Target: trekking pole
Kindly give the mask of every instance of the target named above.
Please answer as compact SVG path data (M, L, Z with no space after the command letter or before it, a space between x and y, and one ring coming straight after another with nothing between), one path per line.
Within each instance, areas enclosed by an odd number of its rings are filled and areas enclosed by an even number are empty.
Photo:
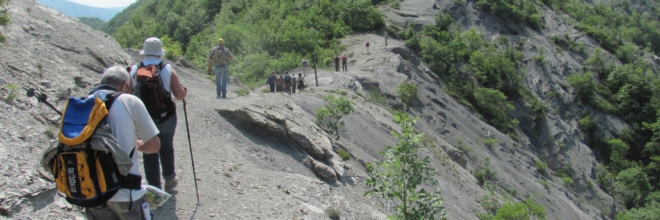
M194 161L192 148L190 134L189 130L189 126L187 114L186 103L185 99L183 99L183 106L186 124L187 134L190 150L192 166L194 178L195 188L196 189L197 203L198 204L200 203L198 189L196 174Z
M42 93L37 93L34 88L29 88L31 89L24 88L25 91L26 89L26 95L29 97L36 97L38 101L45 104L60 115L63 113L56 108L49 102L47 100L47 95Z

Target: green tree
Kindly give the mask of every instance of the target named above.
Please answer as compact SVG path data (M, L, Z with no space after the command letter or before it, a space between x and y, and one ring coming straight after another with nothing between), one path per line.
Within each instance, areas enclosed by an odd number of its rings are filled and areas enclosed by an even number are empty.
M105 27L106 23L106 22L96 17L78 17L79 20L83 23L89 26L94 29L98 30L102 30Z
M417 84L413 83L403 82L398 86L397 90L396 90L403 104L408 108L411 106L413 100L417 97L417 93L418 89Z
M389 216L389 219L399 219L403 220L414 219L427 219L444 218L446 209L442 206L443 200L438 191L430 192L422 187L423 182L434 188L439 184L434 178L437 173L437 169L431 168L429 157L419 158L421 152L425 149L421 143L424 135L414 128L413 125L417 119L411 118L404 113L398 113L394 120L401 125L401 133L394 131L391 133L398 139L398 143L395 147L388 146L380 153L383 157L382 161L375 162L375 164L367 163L367 170L373 176L367 180L367 186L371 189L364 194L366 195L378 195L387 201L391 202L394 206L395 213Z
M650 193L651 187L647 176L640 167L634 167L622 171L617 175L615 185L619 199L623 201L627 208L642 207L646 201L646 196Z
M339 130L344 127L344 122L340 120L344 116L352 112L353 112L353 106L351 101L346 99L343 97L336 98L331 94L323 97L323 99L326 103L325 107L318 108L316 112L317 118L316 123L327 131L335 133L337 139L339 139Z
M173 60L177 58L182 55L182 50L180 45L179 42L178 42L166 35L160 38L163 44L163 47L166 51L165 57L169 60Z
M575 74L568 77L567 80L570 85L577 90L578 96L580 100L586 103L590 103L593 99L595 88L595 84L592 78L592 73L584 73L582 74Z
M515 108L503 93L499 91L494 89L484 88L477 88L475 91L474 97L476 101L476 106L481 114L494 126L501 130L508 130L513 128L512 120L510 119L509 114Z

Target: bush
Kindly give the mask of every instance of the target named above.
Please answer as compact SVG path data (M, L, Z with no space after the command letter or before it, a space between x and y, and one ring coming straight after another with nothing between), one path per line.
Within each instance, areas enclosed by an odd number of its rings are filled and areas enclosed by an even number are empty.
M474 175L477 180L478 180L479 185L483 186L489 181L495 178L496 172L496 171L490 169L490 158L486 158L486 159L479 169L475 171Z
M495 145L496 144L500 141L499 140L494 138L487 138L483 140L484 144L490 148L491 149L493 149Z
M342 149L339 149L336 151L338 155L342 158L343 161L347 161L351 159L351 157L350 153Z
M240 89L235 91L239 97L245 96L249 94L250 92L250 90L246 89Z
M10 20L7 13L8 9L6 5L8 4L9 0L0 0L0 26L4 26L10 22ZM6 37L4 36L2 32L0 32L0 43L4 43L6 41Z
M590 103L593 99L595 88L595 84L592 78L591 73L584 73L582 74L575 74L568 77L567 80L570 85L577 90L578 96L581 101L585 103Z
M417 89L417 85L418 84L405 82L400 84L396 90L402 102L406 107L410 107L412 103L412 101L417 97L417 93L418 87Z
M344 127L344 122L340 120L344 116L352 112L353 112L353 106L351 101L346 99L342 97L336 98L331 94L323 97L323 100L326 101L326 105L316 110L317 118L316 123L327 131L335 133L336 139L339 139L339 130Z
M534 164L538 171L542 174L547 174L547 172L548 166L546 162L543 162L539 160L536 160Z
M18 86L15 84L6 84L5 86L9 91L9 93L6 98L6 102L11 103L12 103L17 99L18 95L17 96Z

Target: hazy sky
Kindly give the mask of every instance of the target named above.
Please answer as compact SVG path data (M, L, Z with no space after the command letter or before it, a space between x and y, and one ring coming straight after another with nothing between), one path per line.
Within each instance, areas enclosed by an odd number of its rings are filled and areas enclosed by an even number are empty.
M68 1L74 2L85 5L104 8L113 7L125 7L135 2L137 0L114 0L110 1L102 0L70 0Z

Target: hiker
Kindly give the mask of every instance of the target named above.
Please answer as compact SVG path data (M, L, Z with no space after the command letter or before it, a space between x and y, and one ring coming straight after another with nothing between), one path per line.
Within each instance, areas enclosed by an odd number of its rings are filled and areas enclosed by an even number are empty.
M388 34L387 29L384 33L385 43L386 48L388 45L387 41L388 39Z
M279 92L283 91L283 79L280 72L278 71L276 71L275 80L276 86L275 84L276 92L278 92L279 90Z
M335 69L338 73L339 71L339 61L340 59L338 55L336 55L334 59Z
M366 44L367 54L370 54L370 49L369 51L370 44L368 40Z
M224 47L224 42L223 38L219 38L217 42L217 46L213 48L210 52L208 56L207 71L210 75L212 65L213 63L213 68L216 78L216 88L217 98L226 98L228 78L228 65L230 61L234 58L228 48Z
M125 68L118 66L114 66L105 70L101 79L100 86L93 89L92 92L117 91L125 93L118 96L115 100L108 112L106 119L111 128L112 134L117 140L122 149L128 154L134 149L141 152L145 155L153 155L157 156L161 145L158 137L159 131L154 123L151 119L147 110L141 100L135 96L131 95L133 82ZM122 188L109 200L103 205L95 207L86 208L86 218L91 219L141 219L146 215L150 215L150 213L143 213L142 205L146 202L146 188L141 186L141 189L128 189ZM140 173L139 166L138 154L134 153L131 157L133 164L128 173L143 177Z
M135 89L134 94L142 100L150 114L151 118L160 132L158 135L161 143L161 147L158 154L147 154L143 155L143 160L145 174L148 184L161 189L161 166L162 168L162 176L165 182L163 189L170 194L176 186L178 182L175 171L175 158L173 144L173 140L177 123L176 107L172 98L172 94L176 100L183 100L187 94L187 88L182 85L177 74L172 65L163 63L162 57L166 52L162 47L162 40L153 37L145 40L143 46L143 50L139 53L144 56L142 62L138 65L131 67L131 75ZM151 65L159 69L158 80L149 85L139 79Z
M291 92L291 75L286 71L283 77L284 91L290 94Z
M347 71L347 58L346 54L344 54L341 59L342 61L342 67L343 71Z
M269 86L271 94L272 93L276 92L275 91L275 77L274 72L271 72L267 79L267 85Z
M307 75L307 69L309 66L309 64L306 58L306 56L303 56L303 58L301 62L302 63L303 71L305 78Z
M298 78L296 74L295 73L291 73L291 77L292 89L292 93L295 94L296 92L298 82Z
M299 93L303 90L304 90L306 86L306 82L304 77L303 77L302 73L299 73L298 78L298 87Z

